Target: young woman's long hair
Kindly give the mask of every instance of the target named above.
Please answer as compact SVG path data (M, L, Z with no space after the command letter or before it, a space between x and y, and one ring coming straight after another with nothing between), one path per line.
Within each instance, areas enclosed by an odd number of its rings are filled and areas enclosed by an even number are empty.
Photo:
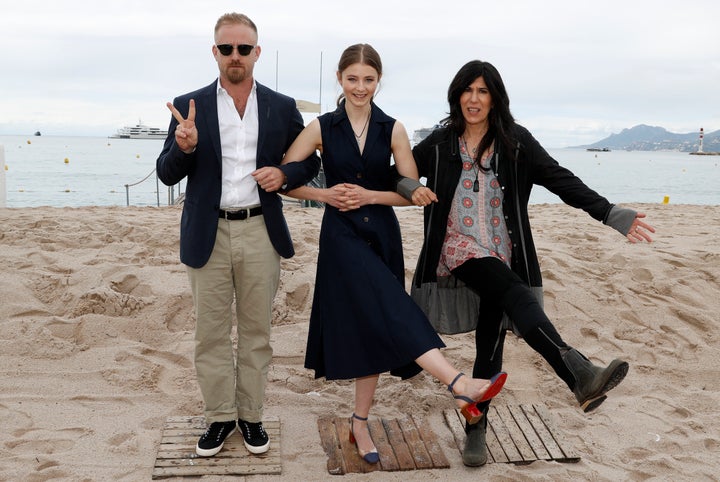
M466 125L460 104L460 98L463 93L477 78L482 77L489 90L493 105L488 116L489 127L480 144L479 149L481 153L491 146L492 142L496 142L496 148L502 153L503 157L510 154L515 147L511 131L514 121L509 105L509 98L501 76L495 67L488 62L474 60L465 64L457 73L451 82L448 91L449 115L442 122L460 135L465 131Z
M362 43L352 45L346 48L341 55L338 65L337 72L340 74L351 65L358 63L369 66L375 69L378 75L378 82L382 76L382 62L379 54L371 45ZM344 93L341 93L337 100L338 107L345 98Z

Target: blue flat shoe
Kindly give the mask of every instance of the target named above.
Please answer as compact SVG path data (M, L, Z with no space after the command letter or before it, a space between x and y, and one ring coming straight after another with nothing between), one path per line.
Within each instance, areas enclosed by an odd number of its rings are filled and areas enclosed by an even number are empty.
M379 455L376 449L374 449L364 454L358 447L356 439L354 435L353 426L353 418L362 421L366 421L369 419L358 416L354 413L353 413L349 420L350 425L349 436L349 441L355 445L359 455L361 456L364 461L371 464L375 464L379 462Z

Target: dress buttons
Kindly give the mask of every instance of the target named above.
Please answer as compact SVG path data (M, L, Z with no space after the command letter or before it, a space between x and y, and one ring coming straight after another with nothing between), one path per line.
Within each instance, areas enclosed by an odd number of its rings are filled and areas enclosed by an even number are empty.
M356 177L357 179L361 179L363 177L362 173L358 172L356 175Z
M367 223L368 221L369 223L369 217L365 216L367 217L363 217L363 221Z

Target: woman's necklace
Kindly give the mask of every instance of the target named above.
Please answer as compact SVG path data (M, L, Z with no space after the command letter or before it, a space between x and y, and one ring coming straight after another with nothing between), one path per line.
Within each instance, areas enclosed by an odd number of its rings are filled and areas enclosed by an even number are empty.
M468 145L465 137L463 133L462 139L466 152L470 155L473 160L476 160L478 151L479 145L474 147L470 150L468 149Z
M351 127L353 131L353 133L358 140L364 135L365 131L369 124L370 115L371 113L371 109L368 113L366 120L362 129L359 135L355 133L355 132L351 122Z
M473 168L475 175L475 179L473 183L473 192L479 192L479 171L486 173L490 171L490 167L486 168L487 167L482 166L482 159L478 160L478 153L479 145L471 149L472 150L468 149L468 145L464 135L463 134L462 139L463 143L466 153L470 156L473 161Z

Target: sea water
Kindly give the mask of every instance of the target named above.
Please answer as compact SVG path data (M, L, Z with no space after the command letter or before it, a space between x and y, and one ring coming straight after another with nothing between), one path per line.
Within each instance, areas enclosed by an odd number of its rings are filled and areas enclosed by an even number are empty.
M95 137L19 136L0 136L0 144L4 145L6 170L6 207L21 207L52 206L61 207L127 205L147 205L168 204L168 188L159 183L154 173L156 159L162 149L163 141L155 139L118 139Z
M5 149L6 207L66 206L71 207L94 205L166 205L178 194L176 189L172 193L154 176L155 163L164 143L159 140L114 139L98 137L0 136L0 143ZM720 156L697 156L679 152L659 151L630 151L592 152L579 149L548 149L549 153L562 165L571 170L590 187L614 203L662 203L666 197L671 204L720 205ZM562 202L559 198L542 187L535 186L529 201L534 204Z

